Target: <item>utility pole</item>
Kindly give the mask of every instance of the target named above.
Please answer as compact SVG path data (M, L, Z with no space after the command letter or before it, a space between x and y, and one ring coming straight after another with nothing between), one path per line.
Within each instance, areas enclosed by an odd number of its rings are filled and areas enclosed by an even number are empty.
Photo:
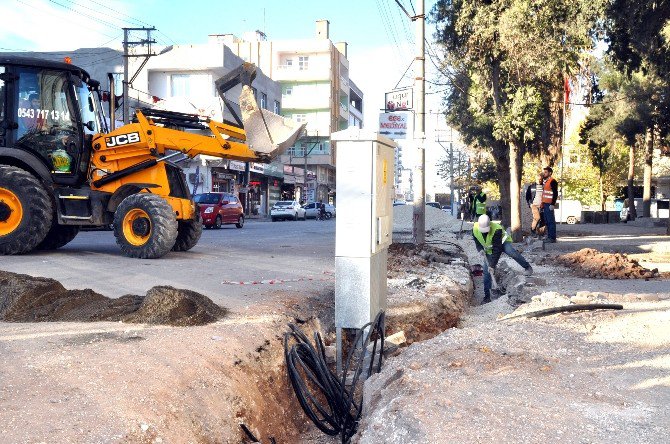
M425 6L425 0L419 0L417 3L417 9L416 14L412 19L416 24L416 49L417 53L415 59L418 65L415 77L415 87L417 98L417 108L415 116L415 139L418 158L418 162L415 168L416 181L417 185L414 198L413 219L413 241L416 245L425 243L425 16L424 12Z
M124 70L123 93L123 118L124 124L128 124L130 121L129 110L129 87L146 64L150 57L157 54L151 53L151 44L156 43L156 41L151 38L151 32L156 30L155 26L150 28L143 27L141 28L123 28L124 34L123 46L124 52ZM129 58L134 58L141 57L145 57L140 66L130 80L129 77ZM138 41L129 41L129 36L131 31L146 31L146 39L142 39ZM132 46L143 46L147 45L147 54L130 54L128 49Z

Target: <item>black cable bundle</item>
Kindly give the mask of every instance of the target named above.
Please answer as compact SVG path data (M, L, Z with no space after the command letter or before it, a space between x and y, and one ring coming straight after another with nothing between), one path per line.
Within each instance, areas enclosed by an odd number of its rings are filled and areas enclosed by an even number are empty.
M373 342L367 374L378 373L381 369L384 347L384 312L379 312L374 321L363 326L357 333L340 378L326 364L325 348L319 332L314 333L314 346L305 335L295 324L289 324L290 332L286 333L284 338L285 356L288 374L298 400L306 414L322 432L332 436L341 434L342 443L347 443L356 431L362 412L362 388L359 383L360 377L364 370L364 363L369 343ZM350 374L352 379L346 384ZM364 333L369 327L369 333Z

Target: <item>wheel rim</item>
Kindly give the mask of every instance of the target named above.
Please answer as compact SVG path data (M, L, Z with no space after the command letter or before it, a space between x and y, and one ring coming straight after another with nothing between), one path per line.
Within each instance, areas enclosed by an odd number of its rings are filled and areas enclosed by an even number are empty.
M19 198L10 190L0 187L0 236L4 236L13 232L17 229L21 222L23 217L23 209Z
M215 224L216 228L220 228L222 225L222 221L220 216L217 216L216 221L215 219Z
M149 239L151 235L151 222L148 214L144 210L135 208L129 211L125 216L123 220L123 233L125 238L131 245L138 246L144 245Z
M242 216L241 215L238 222L241 227L244 223L244 217Z

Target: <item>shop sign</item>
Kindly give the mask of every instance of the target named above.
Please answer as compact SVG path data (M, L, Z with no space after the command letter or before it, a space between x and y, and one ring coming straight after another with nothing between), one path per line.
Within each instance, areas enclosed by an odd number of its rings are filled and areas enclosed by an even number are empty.
M385 95L386 111L400 111L409 110L413 108L413 88L405 88L386 93Z
M230 160L229 163L229 169L237 171L245 171L245 162Z
M265 172L265 167L263 164L255 163L250 163L250 171L262 174L266 173Z
M379 124L379 133L394 140L411 138L411 128L412 114L409 112L392 112L390 113L380 113Z

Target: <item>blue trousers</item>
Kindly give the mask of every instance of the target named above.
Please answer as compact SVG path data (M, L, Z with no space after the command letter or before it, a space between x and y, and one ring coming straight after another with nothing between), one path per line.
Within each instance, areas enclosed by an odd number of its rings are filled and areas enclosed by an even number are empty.
M525 269L529 268L530 265L525 259L518 251L514 249L511 242L503 242L503 250L505 254L506 254L516 261L519 265ZM491 276L489 272L489 257L487 254L487 263L483 264L484 289L485 297L490 298L490 291L492 284L492 280Z
M556 223L555 219L554 210L550 209L550 205L544 204L543 208L543 212L545 221L547 228L547 238L552 240L556 240Z

